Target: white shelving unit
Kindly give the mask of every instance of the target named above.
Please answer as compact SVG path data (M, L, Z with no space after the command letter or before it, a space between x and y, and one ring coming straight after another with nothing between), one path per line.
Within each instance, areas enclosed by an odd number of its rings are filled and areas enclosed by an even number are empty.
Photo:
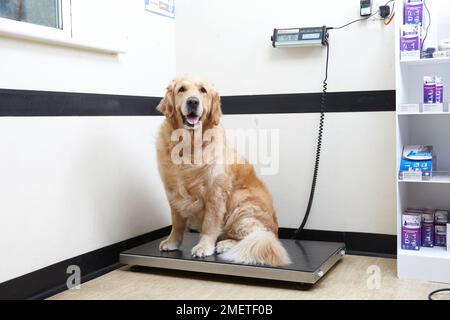
M441 57L443 58L424 59L408 60L404 61L400 61L400 64L403 65L408 65L412 66L421 65L430 65L449 64L450 62L450 57Z
M397 174L398 174L403 145L432 145L437 156L437 165L439 172L435 173L431 179L426 181L410 181L398 180L397 191L398 278L402 278L450 283L450 252L443 247L427 248L422 248L418 251L401 250L401 215L407 207L421 207L445 209L450 210L450 112L430 113L399 113L400 105L411 103L421 103L423 99L423 76L428 75L440 75L444 81L444 100L448 106L450 94L450 58L442 58L405 61L400 61L400 28L403 22L403 0L397 0L396 11L396 64L397 132ZM437 47L437 41L445 37L450 39L450 1L426 0L432 16L432 24L424 47ZM426 9L423 13L426 17Z

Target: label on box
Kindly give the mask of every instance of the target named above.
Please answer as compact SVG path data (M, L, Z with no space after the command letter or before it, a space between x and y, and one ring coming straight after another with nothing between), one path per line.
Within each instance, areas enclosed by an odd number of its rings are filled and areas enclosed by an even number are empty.
M412 51L401 51L401 60L404 61L412 60L416 60L420 59L420 51L416 50Z
M450 251L450 236L447 236L447 250ZM447 231L450 230L450 220L447 224Z
M422 244L421 225L421 221L422 217L420 213L405 212L402 216L402 235L401 239L402 241L401 245L402 249L407 250L419 250Z
M443 108L443 104L439 103L424 103L423 106L423 112L426 113L434 113L432 112L442 113L444 109Z
M399 112L402 113L419 113L420 111L419 104L402 104L401 106L400 104Z
M435 246L441 246L446 247L447 243L447 225L436 225L435 228Z
M447 224L448 219L449 215L448 211L444 210L436 210L435 215L435 223L438 225L443 225Z
M425 247L434 247L434 239L435 227L434 222L435 218L433 210L425 210L422 214L422 246Z
M420 171L404 171L399 174L401 174L400 178L401 180L410 181L422 181L422 172Z
M405 146L403 149L400 165L399 179L408 180L418 181L430 178L433 170L434 169L433 148L432 146L418 145L411 145L409 146Z
M421 42L420 33L420 24L407 24L402 26L400 32L401 32L400 39L400 55L401 60L411 60L420 59Z
M407 1L404 5L404 24L420 24L420 26L423 22L423 2L421 1Z

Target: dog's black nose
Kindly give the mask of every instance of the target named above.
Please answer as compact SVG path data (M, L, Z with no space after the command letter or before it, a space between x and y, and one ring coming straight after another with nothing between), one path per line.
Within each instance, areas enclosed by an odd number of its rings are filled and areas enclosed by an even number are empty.
M200 101L197 97L189 97L186 102L189 109L189 111L196 111L199 105Z

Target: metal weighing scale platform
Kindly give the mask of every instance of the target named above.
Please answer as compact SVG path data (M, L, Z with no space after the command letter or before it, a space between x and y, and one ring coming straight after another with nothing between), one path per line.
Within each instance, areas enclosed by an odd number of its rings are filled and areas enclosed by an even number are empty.
M300 284L314 284L328 272L345 254L345 247L343 243L280 239L292 260L292 264L281 267L272 267L257 265L249 265L237 264L226 261L215 255L204 258L192 258L190 251L198 243L199 233L186 233L180 250L169 252L160 252L159 243L167 237L161 238L121 253L120 258L121 263L130 265L195 272L253 278L292 282Z

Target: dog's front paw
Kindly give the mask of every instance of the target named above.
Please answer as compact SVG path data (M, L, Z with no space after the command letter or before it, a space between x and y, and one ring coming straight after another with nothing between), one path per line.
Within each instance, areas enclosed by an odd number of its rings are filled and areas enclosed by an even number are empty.
M237 244L237 241L232 239L229 239L225 240L218 242L215 248L216 253L219 254L225 253L227 251L233 247Z
M207 244L199 243L193 248L191 252L193 257L205 257L213 255L215 251L215 247L214 244Z
M174 251L179 249L181 243L175 242L169 238L161 242L159 247L160 251Z

